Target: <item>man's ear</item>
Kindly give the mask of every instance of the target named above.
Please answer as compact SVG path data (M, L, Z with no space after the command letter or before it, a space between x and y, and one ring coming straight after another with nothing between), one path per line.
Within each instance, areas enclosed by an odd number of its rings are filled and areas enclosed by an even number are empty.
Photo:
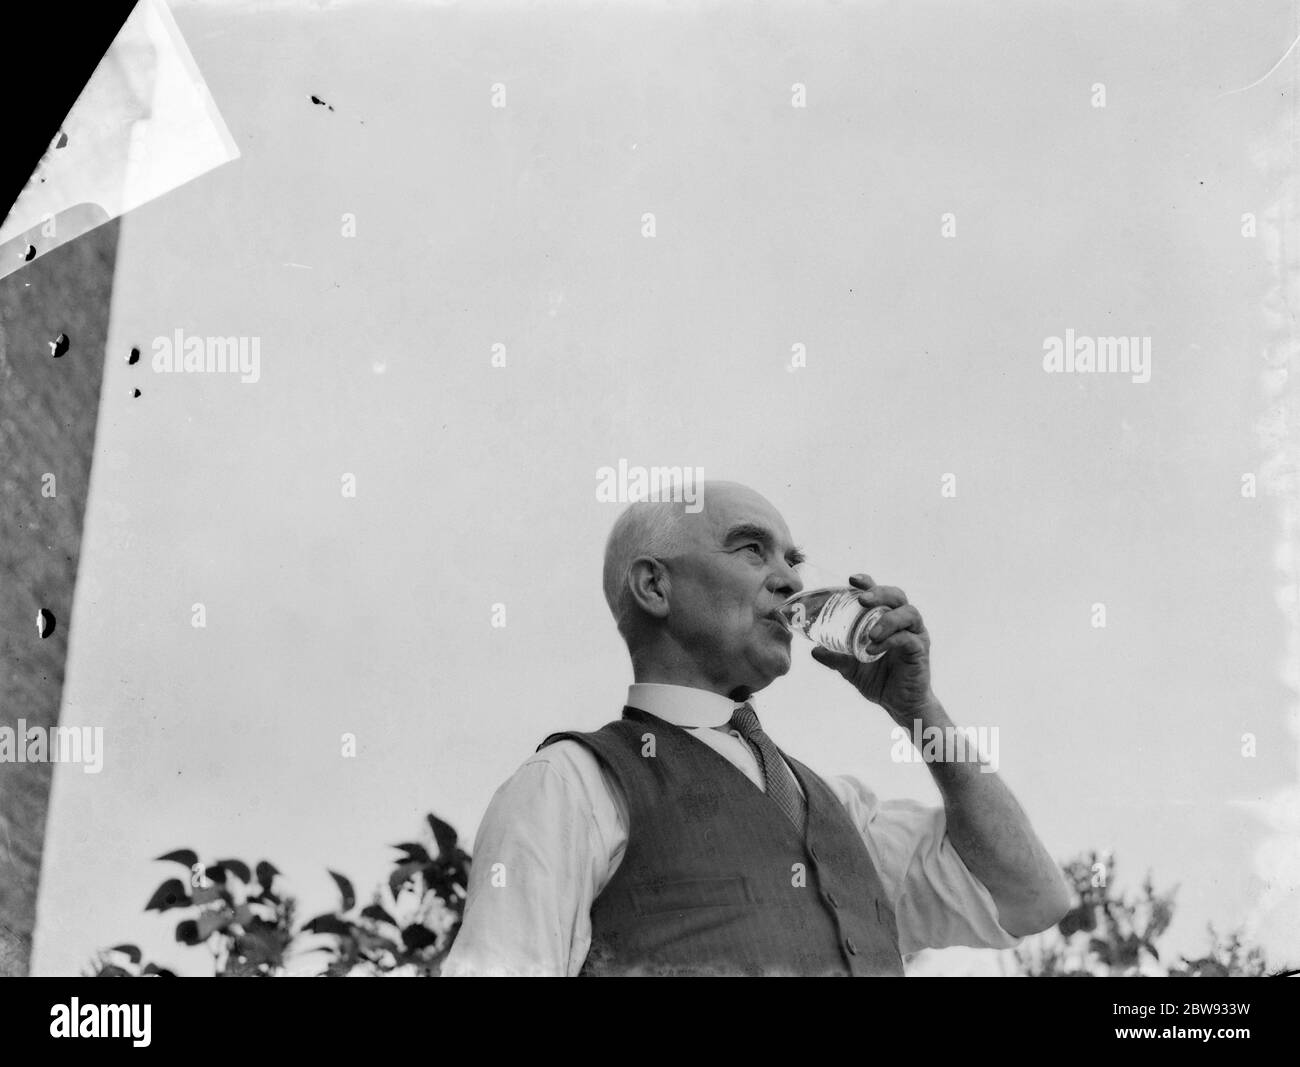
M655 618L661 619L667 616L669 607L670 580L666 570L660 561L648 556L636 558L630 565L628 575L628 588L632 598L641 611Z

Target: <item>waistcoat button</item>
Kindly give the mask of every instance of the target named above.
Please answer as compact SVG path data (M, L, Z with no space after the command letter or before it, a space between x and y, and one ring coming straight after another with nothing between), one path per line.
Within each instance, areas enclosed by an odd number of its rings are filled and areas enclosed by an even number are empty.
M845 939L845 946L850 954L856 955L858 951L857 947L851 937Z

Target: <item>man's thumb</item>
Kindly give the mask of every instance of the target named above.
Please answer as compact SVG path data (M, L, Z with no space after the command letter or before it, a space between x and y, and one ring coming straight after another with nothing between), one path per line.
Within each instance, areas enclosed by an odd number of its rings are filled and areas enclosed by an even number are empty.
M852 657L836 653L817 644L811 651L812 658L821 665L837 671L845 678L851 680L853 672L857 666L857 661Z
M837 658L834 654L820 645L813 646L811 654L813 659L819 663L829 667L834 667L838 666L835 661Z

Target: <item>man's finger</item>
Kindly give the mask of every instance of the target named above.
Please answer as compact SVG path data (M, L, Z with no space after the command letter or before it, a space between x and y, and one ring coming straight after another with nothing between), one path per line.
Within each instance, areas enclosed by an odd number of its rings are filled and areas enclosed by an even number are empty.
M888 636L880 642L872 642L866 647L871 653L886 652L905 659L920 658L928 653L930 643L928 634L923 631L919 633L909 629L904 629Z
M833 652L817 644L812 650L812 658L819 663L829 668L845 673L855 670L858 666L858 662L855 657Z
M873 651L878 651L880 646L896 633L907 631L920 635L925 634L925 626L919 610L913 605L905 604L889 611L877 621L869 632L870 646Z
M859 601L868 606L885 606L893 608L900 607L908 603L906 594L897 587L873 585L873 587L858 594Z

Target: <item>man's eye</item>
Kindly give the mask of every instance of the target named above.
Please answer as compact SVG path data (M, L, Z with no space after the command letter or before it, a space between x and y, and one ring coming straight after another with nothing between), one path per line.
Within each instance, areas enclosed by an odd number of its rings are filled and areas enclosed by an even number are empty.
M760 556L764 554L762 546L756 543L752 543L744 546L747 549L751 549Z

